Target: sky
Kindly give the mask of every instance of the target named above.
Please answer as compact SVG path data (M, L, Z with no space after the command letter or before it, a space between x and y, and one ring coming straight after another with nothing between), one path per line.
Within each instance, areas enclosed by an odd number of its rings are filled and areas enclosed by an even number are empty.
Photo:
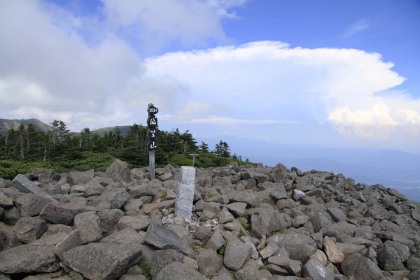
M197 140L217 137L221 139L238 138L280 144L315 145L342 148L350 147L396 149L420 154L420 1L414 0L143 0L136 1L125 0L0 0L0 118L13 119L37 118L49 124L55 119L64 121L71 131L121 125L146 124L148 103L157 106L160 129L167 130L178 128L182 131L189 130Z

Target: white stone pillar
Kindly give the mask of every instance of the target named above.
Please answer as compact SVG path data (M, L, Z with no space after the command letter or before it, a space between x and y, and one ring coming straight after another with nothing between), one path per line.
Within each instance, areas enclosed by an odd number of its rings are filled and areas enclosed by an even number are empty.
M176 193L175 214L177 217L181 217L190 220L192 216L192 211L194 195L195 187L195 171L196 171L194 167L182 166L181 169L181 180L178 185Z

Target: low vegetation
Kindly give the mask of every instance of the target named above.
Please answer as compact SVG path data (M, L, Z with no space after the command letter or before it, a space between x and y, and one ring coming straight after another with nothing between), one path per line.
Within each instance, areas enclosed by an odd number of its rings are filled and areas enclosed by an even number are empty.
M51 123L52 131L40 131L30 124L26 126L22 124L18 130L11 129L4 135L0 135L0 178L11 179L19 173L28 173L37 168L51 168L59 172L74 170L84 171L92 168L99 171L103 171L117 158L127 162L132 167L148 166L148 156L147 137L148 131L147 127L135 124L122 131L119 127L109 130L96 132L86 128L79 133L71 133L64 122L55 120ZM201 167L223 166L232 162L237 162L244 165L252 165L248 160L242 161L238 155L231 155L229 145L221 140L215 146L214 150L210 150L208 144L202 142L198 145L192 134L188 130L182 133L177 129L169 132L165 131L158 131L158 147L156 151L156 163L158 167L170 164L175 167L193 165L192 154L196 154L194 166Z

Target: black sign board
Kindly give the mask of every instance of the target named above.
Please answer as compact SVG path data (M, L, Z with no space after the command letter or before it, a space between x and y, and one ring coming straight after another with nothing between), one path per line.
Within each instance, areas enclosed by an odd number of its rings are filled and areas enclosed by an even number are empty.
M148 150L151 152L155 150L156 150L157 146L156 142L157 134L158 120L155 115L156 114L158 113L159 109L152 104L149 104L147 109L148 115L147 124L149 129L148 134ZM150 152L149 154L149 162L150 160ZM154 162L153 165L154 167Z
M158 113L158 111L159 111L157 107L151 106L149 108L148 106L147 112L150 114L154 115Z
M148 130L148 139L151 140L156 140L157 136L157 130L155 129L152 129Z
M148 143L148 150L151 151L155 150L157 148L156 143L156 141L154 140L150 140Z
M154 129L158 126L158 122L157 118L153 116L153 117L148 118L147 123L147 124L150 129Z

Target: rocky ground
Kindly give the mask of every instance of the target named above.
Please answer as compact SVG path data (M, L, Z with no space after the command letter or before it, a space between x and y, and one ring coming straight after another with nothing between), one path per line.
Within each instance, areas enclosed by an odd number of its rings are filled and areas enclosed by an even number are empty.
M379 185L370 186L355 183L353 179L331 173L318 171L302 172L295 167L290 170L280 164L273 168L232 166L221 168L197 169L192 221L186 221L173 215L180 169L169 167L156 169L157 179L149 180L146 168L129 169L126 163L117 160L104 172L87 171L58 174L52 170L38 169L29 174L19 175L12 181L0 179L0 279L169 279L173 280L204 279L358 279L420 279L420 209L396 190Z

